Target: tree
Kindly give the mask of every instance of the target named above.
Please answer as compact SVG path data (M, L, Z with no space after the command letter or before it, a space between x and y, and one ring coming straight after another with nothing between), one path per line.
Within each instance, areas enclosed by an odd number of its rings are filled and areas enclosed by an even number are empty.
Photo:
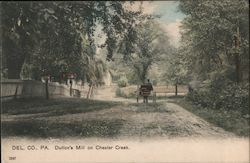
M182 44L180 50L181 59L190 75L192 81L190 82L192 89L191 93L188 94L188 99L192 100L195 104L199 104L204 107L214 109L239 110L243 113L249 111L249 94L247 93L249 89L249 1L242 0L236 1L226 0L218 1L214 0L196 1L194 0L188 1L180 0L180 9L186 16L182 22Z
M97 24L99 24L103 27L103 31L107 37L106 42L100 47L106 47L108 51L107 59L112 59L114 50L118 43L118 41L125 37L129 39L133 37L130 33L133 29L134 24L143 20L150 16L143 15L140 11L136 12L127 10L123 5L125 2L104 1L100 2L87 1L85 2L2 2L2 9L3 37L3 52L6 62L6 66L8 70L8 78L20 78L21 69L24 62L29 63L34 63L33 59L42 63L40 67L35 65L34 71L38 72L59 74L63 71L77 71L78 76L82 76L81 66L88 62L87 57L93 60L95 53L95 43L93 37ZM82 48L82 44L88 47L87 50Z
M142 23L138 25L134 34L134 38L135 42L130 50L131 55L127 56L124 58L127 65L129 67L134 71L132 72L137 79L140 83L144 83L145 82L148 75L149 69L151 68L152 64L160 60L160 58L168 53L167 50L170 46L169 41L167 36L160 27L155 21L150 20ZM125 45L127 44L127 40L123 42L122 43L120 49L121 52L127 52L127 50Z
M209 79L212 72L226 72L231 69L233 64L237 71L231 72L235 75L234 80L236 81L238 75L244 73L245 79L249 79L249 74L248 76L249 69L247 68L249 64L249 27L248 23L249 19L249 6L248 2L244 0L236 1L227 0L219 1L213 0L211 1L181 1L179 7L182 12L187 15L182 24L182 48L183 56L188 66L189 71L201 81ZM237 32L238 27L240 29L241 45L239 53L240 59L238 59L238 53L235 53L235 49L233 46L233 37Z
M3 58L5 62L8 69L8 78L20 78L20 74L21 68L25 60L25 58L32 54L33 49L35 45L36 34L36 26L33 24L38 24L38 19L36 10L38 6L33 3L17 3L5 2L1 4L2 26L2 34L3 40L2 42Z
M185 63L183 63L181 58L180 51L177 49L172 49L172 53L170 53L164 61L165 63L163 66L164 70L165 70L162 75L162 77L165 81L167 83L176 85L175 86L175 94L177 97L178 93L178 85L181 84L186 84L188 80L188 78L187 71L185 67Z

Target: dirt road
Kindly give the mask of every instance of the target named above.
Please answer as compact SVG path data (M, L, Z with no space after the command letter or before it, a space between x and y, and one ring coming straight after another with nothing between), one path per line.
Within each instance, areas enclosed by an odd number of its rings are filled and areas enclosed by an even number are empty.
M128 99L116 97L115 94L116 86L109 87L105 87L99 88L93 98L98 100L117 101L126 102L126 107L120 107L104 110L100 112L94 113L89 114L91 115L83 115L87 117L98 116L98 115L102 118L111 118L118 117L126 121L126 122L121 130L121 136L130 136L134 135L141 136L155 136L178 137L185 137L189 136L204 137L228 137L234 136L233 134L225 131L221 128L217 127L213 125L193 114L189 112L183 108L171 102L171 100L161 100L157 102L159 106L147 105L141 103L137 104L135 99Z
M24 135L30 134L19 130L21 125L25 126L31 129L30 133L39 132L48 136L52 135L70 135L75 136L88 137L95 136L99 137L104 135L113 136L119 138L156 138L158 137L173 138L183 137L188 138L200 137L201 138L214 137L218 138L235 137L233 134L211 124L181 107L173 103L169 100L162 100L155 103L144 104L141 100L140 103L136 103L136 99L128 99L115 97L115 86L98 89L95 93L94 100L114 101L118 101L122 103L113 103L111 106L106 104L110 102L86 101L74 98L62 100L63 102L51 104L42 105L40 106L32 102L28 105L30 112L28 112L25 108L23 113L19 113L18 109L15 111L19 114L2 114L1 117L4 124L14 127L21 133ZM42 129L38 130L36 126L42 126ZM10 133L16 132L14 128Z
M118 101L122 102L135 103L136 101L136 99L129 99L118 97L117 97L115 93L116 93L117 86L115 85L111 85L113 86L106 86L100 87L95 89L93 97L93 99L97 100L110 101Z
M96 89L95 88L94 94L92 99L96 100L107 101L115 101L127 103L137 103L136 98L127 98L117 97L116 94L116 89L119 88L115 85L111 85L113 86L106 86L100 87ZM143 100L142 97L139 97L139 103L142 103ZM166 101L166 99L164 100L157 100L160 101ZM152 102L151 100L150 102Z

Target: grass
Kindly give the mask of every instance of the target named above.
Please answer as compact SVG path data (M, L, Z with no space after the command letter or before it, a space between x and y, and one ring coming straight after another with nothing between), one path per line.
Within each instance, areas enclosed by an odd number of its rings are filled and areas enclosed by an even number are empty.
M146 103L148 104L144 103L131 103L133 104L129 104L128 107L131 108L136 108L136 112L171 112L166 108L167 107L162 104L164 103Z
M119 135L120 130L126 122L128 121L116 118L110 119L97 118L93 120L84 119L76 120L72 119L70 122L58 121L52 119L48 120L45 118L47 117L71 114L90 112L111 108L122 104L118 102L110 102L89 100L70 98L63 98L59 99L52 99L48 100L42 99L20 99L2 102L2 113L4 116L25 114L30 116L21 118L21 117L10 120L2 121L2 137L15 136L21 136L36 138L44 138L53 137L57 138L74 137L115 137ZM171 101L175 102L184 108L209 122L226 130L235 133L236 135L245 137L249 136L249 118L244 117L241 112L232 110L228 111L222 110L215 110L198 106L193 104L182 96L173 96ZM150 103L146 104L142 103L138 103L128 104L127 107L133 110L137 113L150 112L156 113L159 112L171 114L171 111L162 103L158 102L156 103ZM145 130L152 130L157 129L157 123L153 123L145 126ZM174 127L170 128L163 128L163 129L174 133L178 131L172 131ZM39 114L44 113L46 114Z
M203 108L199 106L195 105L191 102L187 100L184 98L178 98L173 102L178 104L184 108L198 116L215 125L222 128L227 131L231 132L241 137L249 137L250 133L250 129L249 118L244 117L240 111L234 110L227 111L219 109L217 110L207 108Z
M68 123L61 123L55 122L55 123L44 121L46 120L30 120L20 121L2 122L2 135L3 137L14 136L18 136L23 137L21 136L36 138L47 138L51 137L53 138L57 138L76 137L115 137L118 133L119 135L119 130L122 126L123 124L123 120L115 119L113 120L96 120L86 121L88 120L79 121Z
M11 121L2 121L1 125L2 135L3 137L14 136L22 136L35 138L62 137L115 137L119 132L124 120L117 119L107 120L98 119L94 120L85 120L65 122L59 122L55 120L51 121L47 121L45 117L82 113L96 111L103 109L111 108L121 103L118 102L111 102L88 100L83 99L67 98L44 100L46 99L33 98L35 99L21 99L6 101L2 103L2 114L7 116L8 115L33 114L29 117L23 118L16 118ZM39 116L39 120L35 119ZM46 113L41 115L40 113Z
M2 102L2 114L9 114L11 115L28 114L47 113L47 115L59 115L70 114L81 113L99 110L112 107L119 104L118 102L112 102L98 101L81 99L71 98L51 99L49 100L37 98L33 98L35 99L21 99L13 100Z
M158 124L156 123L151 123L147 125L144 127L146 130L154 129L157 129L158 128Z

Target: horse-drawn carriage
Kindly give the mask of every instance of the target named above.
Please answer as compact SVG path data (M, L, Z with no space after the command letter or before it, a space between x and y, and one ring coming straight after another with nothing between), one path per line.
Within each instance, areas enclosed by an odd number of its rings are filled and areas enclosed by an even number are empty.
M137 104L139 101L139 96L142 96L143 97L143 101L144 103L148 103L148 97L151 96L152 93L151 92L153 91L153 87L152 84L148 83L150 84L145 84L140 86L139 88L138 86L137 93ZM155 101L154 92L153 94L153 101Z

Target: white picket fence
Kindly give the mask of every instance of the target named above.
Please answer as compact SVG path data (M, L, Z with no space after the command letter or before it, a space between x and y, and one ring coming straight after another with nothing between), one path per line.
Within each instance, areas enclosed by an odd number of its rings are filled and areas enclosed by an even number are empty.
M7 79L3 79L5 80L1 80L0 85L1 83L1 99L3 100L7 99L20 98L41 97L45 97L46 94L45 83L41 82L42 81L26 80L21 80ZM49 94L51 98L61 96L70 96L70 90L69 86L61 84L55 83L49 83L48 86L49 90Z

